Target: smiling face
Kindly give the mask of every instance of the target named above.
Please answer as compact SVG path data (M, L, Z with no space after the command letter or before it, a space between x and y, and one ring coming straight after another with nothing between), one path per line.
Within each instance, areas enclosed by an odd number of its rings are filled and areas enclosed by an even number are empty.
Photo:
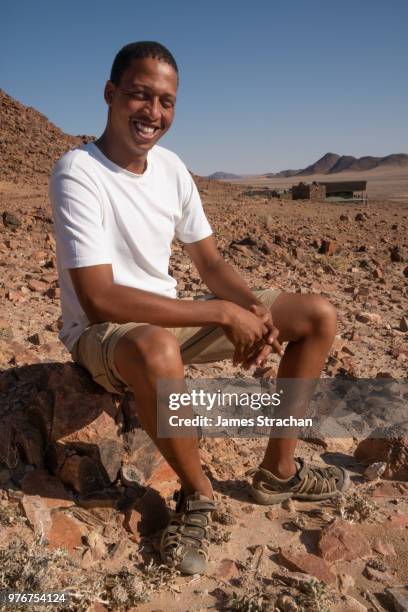
M168 130L172 123L174 118L178 81L177 73L172 66L164 61L152 58L134 59L128 69L124 72L118 85L108 81L105 88L105 99L110 109L108 121L109 138L116 149L121 150L121 156L130 160L146 159L147 153Z

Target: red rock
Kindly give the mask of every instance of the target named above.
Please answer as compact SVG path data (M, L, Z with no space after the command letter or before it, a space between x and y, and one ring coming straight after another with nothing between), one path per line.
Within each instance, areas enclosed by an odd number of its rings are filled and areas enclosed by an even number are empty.
M388 516L386 522L383 524L396 528L405 528L408 524L408 517L407 515L397 511L397 512L393 513Z
M377 484L371 491L371 496L374 498L395 498L400 496L400 491L395 482L386 481L382 481Z
M342 560L351 561L358 558L363 558L371 554L371 549L368 541L359 528L338 518L335 521L324 528L321 533L318 546L320 556L326 561L331 562Z
M375 538L372 545L373 550L378 553L386 557L389 556L394 557L396 556L396 552L394 547L391 543L387 542L385 542L381 539L379 538Z
M47 257L47 252L43 250L36 250L31 254L31 258L38 262L39 262L46 259Z
M386 469L383 475L383 479L408 481L408 435L400 426L392 426L386 430L383 431L384 438L370 437L360 441L355 451L354 455L357 460L364 465L367 465L376 462L383 461L387 463Z
M106 487L109 483L103 476L96 461L87 456L72 455L67 457L61 469L57 472L58 476L62 482L70 486L76 491L83 494L91 493L97 491Z
M361 312L356 314L356 320L360 321L360 322L368 324L379 325L382 323L382 316L376 313L365 312Z
M39 469L35 469L27 473L22 480L21 487L24 493L29 496L40 496L49 509L61 507L68 507L74 505L72 497L65 488L60 480L45 470Z
M277 518L277 513L272 510L269 510L265 512L265 516L268 520L273 521L275 521Z
M124 518L123 525L127 531L131 533L139 539L140 539L140 526L142 518L141 513L132 508L125 512L125 516Z
M10 302L23 302L27 299L18 291L10 289L8 291L6 295Z
M43 282L39 280L34 279L30 279L28 282L28 287L33 291L42 293L46 291L48 288L48 283Z
M44 344L45 340L44 336L41 332L37 332L27 338L28 341L35 345L40 345Z
M83 545L82 540L82 536L86 534L86 528L71 517L59 511L57 511L52 514L52 523L48 535L48 541L50 549L60 548L64 548L68 550L68 552L73 552L76 547L80 547Z
M329 256L333 254L334 253L336 249L336 245L335 241L331 240L322 240L320 247L318 251L319 253L324 254Z
M219 564L214 573L215 577L221 579L221 580L228 581L238 576L239 574L239 570L234 560L226 558L221 560Z
M155 488L160 488L161 484L166 483L170 481L174 482L177 478L177 475L167 462L167 461L163 459L156 466L152 471L150 476L145 483Z
M296 550L289 548L281 548L279 554L279 562L290 570L309 574L324 582L331 584L335 582L335 575L333 574L329 565L326 561L315 555L302 551Z
M120 467L124 451L123 446L123 440L119 434L118 427L115 421L115 405L112 395L104 392L86 378L78 375L78 368L65 364L64 368L55 369L49 374L48 388L54 392L54 406L51 441L78 451L81 456L85 455L97 464L100 477L101 488L113 482L117 477ZM84 465L85 473L90 466L90 462ZM90 492L91 488L86 491L82 488L82 492Z
M51 298L52 299L56 299L60 298L60 288L58 287L50 287L45 293L46 296Z
M149 484L155 488L163 482L169 481L175 479L175 474L144 430L140 428L135 428L126 434L126 445L129 450L127 461L128 467L133 466L136 472L140 474L141 480L139 484L143 486Z

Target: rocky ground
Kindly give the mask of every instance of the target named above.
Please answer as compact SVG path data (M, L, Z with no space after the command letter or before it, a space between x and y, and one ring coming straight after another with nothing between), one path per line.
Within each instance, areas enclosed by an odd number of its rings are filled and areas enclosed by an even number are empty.
M95 385L88 375L70 361L70 356L58 339L61 321L51 213L45 183L39 179L34 183L2 182L0 186L0 263L1 267L0 372L0 588L38 592L64 590L71 595L70 603L60 609L97 610L265 610L287 611L304 610L408 610L408 464L407 435L400 429L387 441L366 444L353 437L299 442L299 454L315 462L341 464L350 470L353 488L337 503L320 504L292 502L270 508L254 505L248 496L246 471L257 464L262 456L263 440L202 439L202 459L214 484L220 508L215 517L210 539L211 560L207 576L187 578L158 566L158 530L166 521L176 480L141 430L134 427L132 398L110 396ZM371 201L366 205L302 202L246 196L244 186L196 179L222 254L239 269L253 288L276 286L286 291L322 293L339 309L338 333L322 376L326 377L406 379L408 358L408 202ZM175 243L171 266L183 298L206 291L180 245ZM252 375L221 362L207 366L187 367L188 377L231 377ZM382 477L364 476L365 463L384 462ZM271 358L271 375L276 374L278 360Z

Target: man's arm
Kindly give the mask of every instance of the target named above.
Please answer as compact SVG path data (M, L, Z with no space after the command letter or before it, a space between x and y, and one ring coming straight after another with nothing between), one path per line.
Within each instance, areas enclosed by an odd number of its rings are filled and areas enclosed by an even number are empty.
M114 283L111 263L93 266L69 269L73 285L79 301L90 322L95 323L109 321L121 323L130 322L142 322L165 327L177 327L202 326L210 324L220 325L235 346L241 350L261 340L268 330L262 318L231 302L222 300L198 301L173 299L142 290Z
M111 264L100 265L70 269L70 276L79 301L90 322L95 323L106 321L121 323L136 321L140 321L165 327L198 326L209 324L221 324L225 323L222 304L218 302L196 302L169 298L142 290L114 283Z
M249 365L256 363L260 364L265 361L271 350L283 355L283 350L277 339L279 332L274 325L270 312L254 295L238 272L229 264L225 260L218 251L214 237L212 235L196 243L184 244L185 249L195 264L202 280L212 292L221 300L227 300L255 313L258 317L262 317L268 328L268 332L256 348L248 349L244 354L237 354L234 361L245 362Z
M197 242L184 244L184 247L196 266L200 276L203 281L213 294L220 299L229 301L239 305L244 308L249 309L251 305L256 304L262 306L261 302L256 298L243 279L230 264L227 263L218 250L213 235Z

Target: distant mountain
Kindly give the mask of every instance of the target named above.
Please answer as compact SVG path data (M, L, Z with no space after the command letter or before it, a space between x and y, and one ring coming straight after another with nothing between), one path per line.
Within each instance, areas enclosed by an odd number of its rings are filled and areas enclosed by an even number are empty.
M263 177L268 178L285 178L295 176L301 172L303 171L299 169L295 170L289 169L290 170L285 170L275 173L268 173L264 175L263 176Z
M346 171L368 171L375 168L386 167L408 167L408 155L403 153L397 154L393 154L383 157L365 156L358 158L351 156L341 156L331 153L327 153L317 161L298 173L298 175L329 174L337 174Z
M240 175L235 174L221 171L218 171L208 176L207 178L215 180L221 180L238 179L243 177Z
M329 173L339 160L340 156L337 154L331 153L327 153L321 158L315 162L299 172L299 175L322 174L326 174Z
M325 175L338 174L347 171L368 171L377 168L408 168L408 154L401 153L397 154L392 154L384 157L366 156L358 158L348 155L340 155L329 152L312 164L303 169L295 170L291 169L285 170L275 173L266 173L258 176L264 178L284 178L298 176L308 176L316 174L321 174ZM215 172L206 178L217 180L230 180L242 178L242 175L224 172Z

